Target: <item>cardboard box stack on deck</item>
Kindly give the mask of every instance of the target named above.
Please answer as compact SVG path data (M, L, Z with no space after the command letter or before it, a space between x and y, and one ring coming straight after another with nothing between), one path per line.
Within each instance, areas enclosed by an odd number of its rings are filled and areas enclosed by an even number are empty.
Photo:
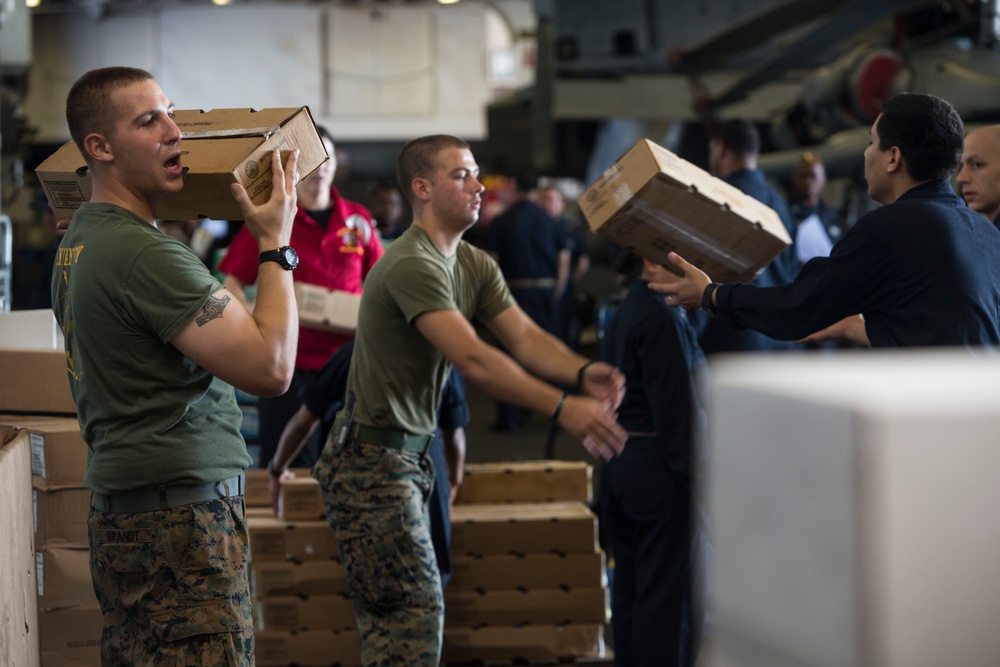
M604 558L597 545L597 519L588 506L591 493L591 467L585 462L533 461L468 465L452 514L453 577L445 593L446 611L443 661L452 663L501 661L531 663L603 656L603 628L607 618L608 602Z
M336 663L344 667L360 665L360 643L343 569L340 563L333 532L323 517L318 483L304 470L295 470L296 478L282 484L278 519L271 516L268 472L261 470L247 471L246 496L251 555L251 587L257 613L256 662L260 667L329 665Z
M37 597L37 637L42 667L65 667L100 664L101 615L91 582L87 533L87 518L91 494L83 485L86 468L87 448L81 436L67 377L67 365L61 335L50 311L17 311L0 315L0 365L5 371L0 387L0 424L18 429L27 441L30 455L30 489L22 500L33 510L33 554L36 577L32 591Z
M668 252L675 251L719 282L750 280L792 242L790 236L777 214L770 208L648 139L643 139L627 152L582 194L578 202L592 230L612 241L658 263L669 266Z

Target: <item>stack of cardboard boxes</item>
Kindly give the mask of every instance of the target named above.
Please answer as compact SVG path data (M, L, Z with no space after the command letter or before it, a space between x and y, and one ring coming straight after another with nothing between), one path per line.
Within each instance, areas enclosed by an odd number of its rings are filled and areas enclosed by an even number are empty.
M259 470L247 471L246 499L251 553L251 586L257 614L256 663L259 667L328 665L336 663L344 667L360 666L360 642L345 579L333 533L323 516L318 483L310 476L308 470L295 470L296 478L282 483L278 518L272 517L268 487L268 473Z
M585 462L531 461L468 465L452 514L453 578L445 593L446 610L444 658L445 663L489 662L537 663L604 656L603 629L607 619L608 601L604 558L597 544L597 519L588 506L591 493L591 467Z
M99 645L101 630L101 616L91 582L87 533L87 517L91 493L83 487L87 449L81 437L67 378L66 359L59 331L51 311L7 312L0 317L0 366L6 370L0 388L0 424L19 429L22 437L27 434L30 454L30 498L19 499L32 504L33 512L35 587L37 594L37 632L42 667L63 667L100 664Z

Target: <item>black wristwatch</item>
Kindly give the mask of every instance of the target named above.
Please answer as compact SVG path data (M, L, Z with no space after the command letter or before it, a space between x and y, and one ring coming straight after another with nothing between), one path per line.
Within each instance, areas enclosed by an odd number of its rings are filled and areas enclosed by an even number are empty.
M277 249L263 252L259 254L259 264L269 261L275 261L284 269L290 271L296 268L299 262L298 256L294 249L289 246L284 246Z
M717 307L712 303L712 298L720 284L715 282L710 282L703 292L701 303L701 308L706 311L712 314L717 314Z

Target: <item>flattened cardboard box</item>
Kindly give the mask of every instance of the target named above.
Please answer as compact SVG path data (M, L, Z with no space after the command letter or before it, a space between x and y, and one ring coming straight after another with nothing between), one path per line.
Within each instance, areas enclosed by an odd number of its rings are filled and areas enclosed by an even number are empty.
M258 667L286 667L293 664L299 667L329 667L334 664L343 667L360 667L361 646L360 637L356 631L308 631L296 632L276 630L260 630L255 633L255 662Z
M572 502L548 503L487 505L455 505L451 514L452 528L452 551L455 556L468 554L482 556L497 554L560 553L592 553L596 551L597 539L597 518L585 504Z
M247 521L250 544L251 560L255 562L259 560L275 560L282 561L290 559L298 561L340 559L333 531L327 522L319 520L287 522L272 518L255 519Z
M272 596L259 600L259 608L260 628L270 630L327 630L340 631L357 629L352 602L348 595L314 595L309 597L289 596Z
M100 607L96 604L84 606L63 608L51 611L43 611L39 613L40 642L42 657L42 666L47 667L91 667L100 664L100 642L103 623Z
M354 334L357 326L361 295L338 290L328 290L320 286L296 282L294 287L300 324L307 327L347 334Z
M608 615L608 597L606 588L514 590L479 592L471 591L454 591L449 588L445 593L445 625L474 627L485 626L509 626L543 624L592 623L606 623Z
M554 662L574 658L602 658L605 654L603 631L604 626L600 624L571 624L562 626L544 625L534 625L518 627L445 628L442 661L448 663L480 662L485 663L502 661L530 663L539 662Z
M343 567L338 561L331 560L299 561L254 561L251 568L253 589L255 596L261 599L276 596L299 595L319 595L348 594L348 588Z
M0 349L0 368L3 374L0 384L0 412L21 413L39 413L73 415L77 413L69 385L65 350Z
M85 488L72 488L49 490L36 489L32 490L34 510L35 543L36 549L43 549L48 546L74 546L88 548L88 529L87 520L92 496L92 492Z
M477 590L486 591L521 589L526 590L552 588L599 588L607 585L604 554L596 551L591 553L579 553L559 554L554 553L517 555L505 554L479 557L457 556L453 559L452 577L448 587L449 591Z
M28 433L24 430L0 427L0 490L3 494L3 500L0 504L0 538L4 543L0 564L0 665L21 665L34 666L39 664L38 632L37 625L38 601L35 589L37 576L31 527L31 512L30 446Z
M241 220L243 215L228 189L233 182L242 184L255 204L262 204L269 199L272 187L271 152L281 150L283 163L292 148L300 149L298 170L301 177L307 176L328 158L307 106L297 108L249 109L175 110L173 119L182 132L181 161L184 172L184 188L180 194L162 198L156 205L155 214L161 220L191 220L202 216L222 220ZM90 201L92 187L88 168L75 143L70 141L37 167L36 173L57 218L68 218L85 201Z
M543 460L472 464L466 466L462 485L458 489L455 503L516 503L574 501L589 503L591 499L592 479L592 467L584 461L548 461Z
M592 230L650 260L669 267L668 252L675 251L719 282L750 280L792 242L777 212L648 139L643 139L627 152L582 194L578 202Z

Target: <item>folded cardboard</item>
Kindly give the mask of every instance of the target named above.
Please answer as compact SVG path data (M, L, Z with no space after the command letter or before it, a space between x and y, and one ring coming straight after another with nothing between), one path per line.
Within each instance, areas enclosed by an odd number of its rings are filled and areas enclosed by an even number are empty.
M91 667L101 664L100 645L103 624L100 607L96 604L84 606L63 608L39 613L39 627L42 667Z
M583 193L578 202L592 230L608 239L653 261L669 267L668 253L675 251L717 281L748 281L792 243L788 232L774 210L649 140L644 138L636 144Z
M280 630L260 630L255 633L255 662L258 667L287 667L292 664L301 667L329 667L334 664L343 667L360 667L361 639L356 631L307 631L295 632Z
M34 510L35 545L37 549L43 549L48 546L76 546L86 548L88 544L88 529L87 520L93 492L85 488L70 488L50 490L41 490L36 488L32 490Z
M88 548L53 546L35 552L37 576L38 609L47 611L61 608L94 605L98 604L92 583Z
M241 220L244 216L229 191L232 183L242 183L254 204L263 204L269 199L272 187L271 152L280 150L283 162L292 149L299 149L298 172L303 178L329 158L307 107L294 108L249 109L180 110L174 111L174 121L182 131L181 162L184 172L184 187L179 194L161 198L155 205L156 217L165 220L190 220L202 217L224 220ZM36 168L36 173L56 218L68 218L84 202L90 199L92 188L88 167L74 142L68 142Z
M37 310L21 310L6 312L0 312L0 348L64 350L64 337L51 309L39 309Z
M570 624L561 626L551 625L533 625L517 627L484 627L480 628L456 627L445 627L444 635L442 662L450 664L474 662L480 664L502 662L509 664L560 663L569 662L576 658L604 658L605 652L602 624Z
M277 560L281 561L290 559L298 561L340 559L333 531L327 522L322 520L288 522L272 518L248 519L251 556L252 561L265 560Z
M571 502L549 503L486 505L454 505L452 512L452 552L456 555L474 555L546 553L594 553L597 543L597 518L585 504Z
M554 553L517 555L507 554L477 557L469 556L456 556L452 563L452 577L449 584L449 591L470 590L490 591L517 589L574 588L598 588L607 585L604 554L596 551L591 553L579 553L561 554Z
M515 590L489 591L483 592L454 590L450 588L445 591L445 625L453 627L511 626L533 624L606 623L608 615L607 588Z
M32 522L30 460L30 444L27 432L19 429L0 427L0 489L4 495L0 506L0 534L4 543L3 554L0 558L0 595L2 610L0 616L0 665L39 665L37 617L38 601L35 591L37 577L31 528Z
M286 521L299 520L323 519L324 513L319 484L317 480L307 475L284 480L280 484L278 517Z
M73 414L77 411L70 391L67 367L67 360L65 350L19 349L1 348L0 353L0 368L3 374L0 380L0 412L27 413Z
M306 597L292 596L275 596L259 599L258 604L261 629L273 630L331 630L340 631L357 629L352 602L348 595L333 594L331 595L314 595Z
M296 282L294 286L300 324L312 328L347 334L352 334L356 331L361 295L337 290L329 290L323 287L304 283Z
M289 561L267 561L259 560L252 563L252 581L254 595L259 598L286 595L317 595L348 594L348 589L343 567L338 561L328 560L305 561L301 562Z
M82 487L85 474L88 449L80 434L80 426L76 417L61 417L57 416L0 414L0 423L25 429L29 432L29 438L31 446L31 461L32 483L35 488L45 490Z
M567 501L590 502L592 485L592 466L585 461L542 461L466 464L463 482L456 495L455 503L521 503Z

